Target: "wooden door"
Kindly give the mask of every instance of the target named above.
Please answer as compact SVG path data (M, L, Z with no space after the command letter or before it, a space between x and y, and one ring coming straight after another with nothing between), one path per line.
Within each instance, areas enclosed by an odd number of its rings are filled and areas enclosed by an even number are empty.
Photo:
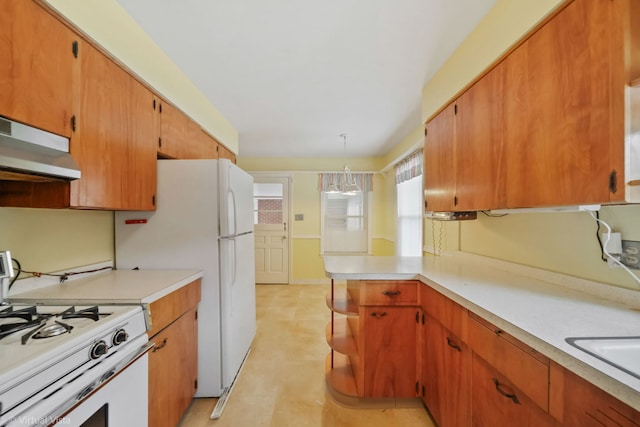
M167 102L162 102L160 109L161 132L158 144L158 157L179 159L186 158L187 151L186 147L190 120L185 114Z
M71 118L74 108L74 85L80 65L74 56L74 43L79 42L79 37L35 2L22 0L1 0L0 5L0 73L0 115L67 137L71 136Z
M359 350L365 359L362 364L364 385L364 397L379 398L410 398L416 396L416 337L417 328L416 315L419 309L412 307L371 306L362 308L360 312L361 320L364 324L362 330L364 334L363 338L364 348Z
M470 402L470 374L471 352L464 342L446 329L438 321L426 315L424 334L423 360L422 364L423 372L422 383L424 387L423 400L432 416L440 427L469 426L471 421Z
M196 390L197 368L197 322L196 309L194 308L186 313L172 324L151 339L156 345L150 354L149 361L149 426L160 427L176 427L191 402Z
M455 198L454 202L456 210L488 210L504 207L506 202L505 183L506 172L505 119L505 108L504 95L505 79L504 66L499 64L463 94L456 103L455 122Z
M472 407L472 426L477 427L488 427L516 425L520 427L550 427L558 425L549 414L543 411L528 399L526 395L512 385L509 380L476 355L472 355L472 389L471 393Z
M287 284L289 280L289 216L289 179L285 177L255 177L254 182L254 211L255 257L255 277L256 283L265 284Z
M153 95L111 60L89 44L85 44L80 52L82 80L80 90L81 100L76 129L71 138L71 153L82 171L81 179L71 182L71 205L77 207L112 209L145 210L154 209L155 179L155 164L153 116Z
M455 185L454 170L455 166L454 147L454 139L455 135L454 128L455 120L454 113L455 105L451 104L426 124L425 130L424 155L424 168L423 166L425 211L449 211L454 210Z
M611 35L617 25L611 23L609 19L614 3L609 0L591 0L587 1L574 1L512 53L505 61L507 76L506 96L507 118L507 203L510 208L538 206L596 203L624 197L624 186L619 181L617 193L610 196L610 175L615 169L620 179L623 173L623 155L614 148L623 145L623 127L622 106L623 86L613 77L612 70L623 68L621 55L613 55L610 49Z

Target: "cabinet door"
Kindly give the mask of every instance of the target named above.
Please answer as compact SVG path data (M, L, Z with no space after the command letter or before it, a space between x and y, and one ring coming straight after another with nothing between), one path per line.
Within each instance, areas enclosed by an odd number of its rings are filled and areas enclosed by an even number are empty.
M417 309L401 307L366 307L361 310L361 320L364 324L362 337L364 346L358 349L366 360L362 363L364 386L364 397L383 398L407 398L416 396L416 369Z
M184 158L195 159L216 159L218 155L217 148L217 142L203 131L200 126L196 122L189 120L188 125L188 129L186 141L186 149L187 151Z
M455 186L454 175L455 160L454 155L454 111L455 105L451 104L426 124L425 128L424 155L424 165L423 169L425 206L425 211L450 211L454 209Z
M466 344L431 317L427 316L425 322L423 346L423 374L422 383L424 388L423 395L423 400L432 416L440 427L469 426L471 421L470 400L470 374L471 353Z
M153 105L153 95L132 77L107 57L86 43L80 51L81 69L80 107L76 129L71 138L71 153L82 170L82 178L71 183L71 206L112 209L147 210L154 209L155 197L155 159Z
M600 426L611 427L617 426L634 427L640 426L640 413L616 399L607 393L569 371L564 370L563 375L564 405L564 425L568 427Z
M186 143L188 136L189 123L190 119L179 110L167 102L162 102L160 111L161 129L161 133L157 148L159 157L180 159L185 157L187 153Z
M613 88L617 80L612 78L614 67L622 69L621 59L611 54L609 43L614 26L608 21L615 3L608 0L574 1L506 58L507 80L506 99L507 107L507 205L512 208L534 206L580 204L610 201L609 177L614 168L620 176L624 170L621 152L614 155L615 146L623 147L622 108L623 85ZM619 181L617 194L612 198L624 198L623 184Z
M456 103L457 110L455 116L455 210L489 210L505 206L506 149L504 141L505 111L504 93L505 81L504 65L499 64L463 94Z
M74 79L79 69L79 62L73 56L73 43L79 40L77 35L33 1L17 0L1 0L0 5L0 72L0 115L67 137L71 136L70 119L73 113L74 89Z
M218 144L218 157L221 158L229 159L232 163L236 164L236 157L234 153L230 150L221 144Z
M488 427L516 425L520 427L549 427L557 425L551 416L543 411L526 397L526 395L514 387L507 379L474 353L472 359L472 389L471 393L472 407L472 422L474 427Z
M149 361L149 426L160 427L175 427L178 423L191 402L196 390L197 368L197 328L196 309L194 308L186 313L165 329L151 339L157 344L150 354Z

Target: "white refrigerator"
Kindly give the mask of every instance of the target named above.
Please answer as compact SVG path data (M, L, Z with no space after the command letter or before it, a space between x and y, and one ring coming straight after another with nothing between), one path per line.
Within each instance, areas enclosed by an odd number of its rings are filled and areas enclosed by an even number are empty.
M202 280L202 297L198 311L198 384L197 397L220 397L222 405L249 350L256 331L255 290L255 271L253 203L253 177L226 159L214 160L158 160L157 210L152 212L115 212L116 268L121 269L198 269L204 272Z

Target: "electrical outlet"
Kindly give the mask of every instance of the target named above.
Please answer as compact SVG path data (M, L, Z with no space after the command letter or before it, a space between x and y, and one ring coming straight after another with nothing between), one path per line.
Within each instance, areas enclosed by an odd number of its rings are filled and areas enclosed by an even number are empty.
M622 251L619 259L623 264L629 268L634 269L640 269L640 241L622 240Z

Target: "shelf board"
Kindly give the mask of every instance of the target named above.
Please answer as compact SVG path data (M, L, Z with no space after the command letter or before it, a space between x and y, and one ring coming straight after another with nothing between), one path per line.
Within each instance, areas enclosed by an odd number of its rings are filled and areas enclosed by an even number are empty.
M340 353L348 355L357 355L358 353L356 343L352 335L348 322L346 318L340 318L338 319L334 319L334 330L332 335L331 330L331 322L328 323L326 327L326 338L327 342L331 348Z
M327 306L333 311L341 314L350 315L358 315L358 307L353 301L348 294L346 289L334 289L333 300L330 292L326 297Z
M325 362L325 372L327 385L334 396L338 393L344 397L348 397L357 398L357 391L356 384L351 365L348 356L336 352L332 352L327 355ZM332 353L334 362L332 369L331 365Z

